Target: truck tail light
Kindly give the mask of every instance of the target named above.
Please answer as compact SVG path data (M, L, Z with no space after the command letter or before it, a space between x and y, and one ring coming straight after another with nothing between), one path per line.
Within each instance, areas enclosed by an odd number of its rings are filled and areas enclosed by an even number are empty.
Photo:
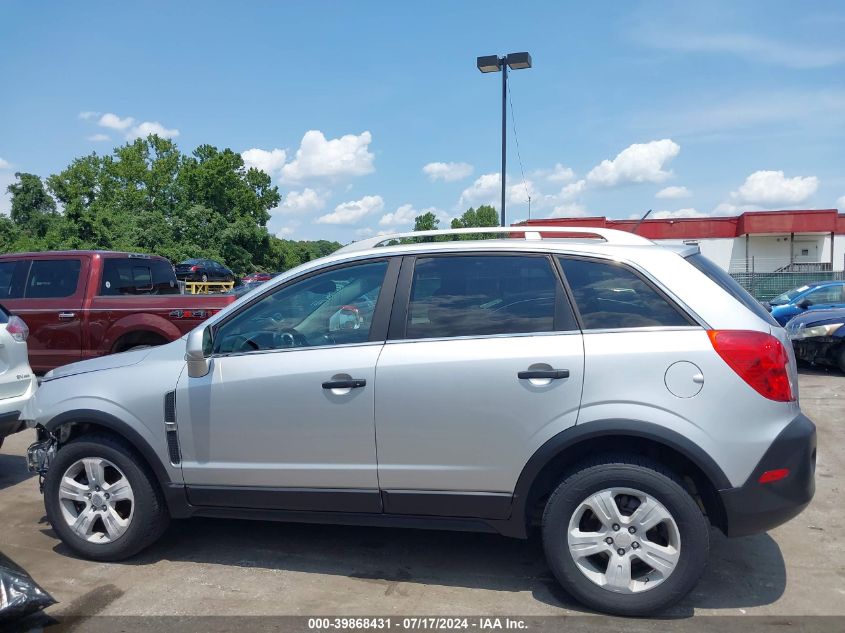
M792 390L788 373L789 356L781 343L775 336L755 331L733 330L709 330L708 335L715 350L734 372L759 393L770 400L788 402L795 400Z
M14 315L9 318L6 329L8 333L12 335L13 339L19 342L24 342L27 340L29 333L29 329L25 322L19 317Z

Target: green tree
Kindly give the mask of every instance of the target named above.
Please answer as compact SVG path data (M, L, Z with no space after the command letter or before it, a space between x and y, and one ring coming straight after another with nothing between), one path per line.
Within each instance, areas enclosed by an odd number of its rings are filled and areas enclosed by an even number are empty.
M209 257L223 262L240 274L258 269L284 270L335 251L341 244L327 241L301 242L277 239L269 234L266 227L271 211L282 199L267 173L246 167L239 153L202 144L190 155L182 154L173 141L153 135L127 143L102 156L95 153L74 159L65 169L46 178L46 186L36 174L21 174L8 190L12 195L11 218L0 218L0 248L3 252L29 250L92 248L137 251L162 255L176 262L191 257Z
M438 230L439 226L439 220L434 213L429 211L416 217L415 220L414 231Z
M471 207L464 212L460 218L453 219L450 226L455 229L462 228L487 227L492 227L499 226L499 217L498 213L494 207L487 205L482 205L475 209Z
M12 184L7 187L7 191L11 196L10 219L21 230L27 232L36 240L45 238L50 230L60 217L57 211L56 202L47 191L40 177L33 174L17 172L15 176L18 182Z

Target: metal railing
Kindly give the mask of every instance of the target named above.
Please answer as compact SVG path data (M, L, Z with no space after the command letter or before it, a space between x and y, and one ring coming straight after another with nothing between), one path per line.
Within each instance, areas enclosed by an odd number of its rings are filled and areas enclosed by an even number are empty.
M795 270L771 272L740 272L730 271L730 275L756 298L760 301L767 301L791 289L815 282L824 281L845 281L845 271L834 271L829 270L807 271Z

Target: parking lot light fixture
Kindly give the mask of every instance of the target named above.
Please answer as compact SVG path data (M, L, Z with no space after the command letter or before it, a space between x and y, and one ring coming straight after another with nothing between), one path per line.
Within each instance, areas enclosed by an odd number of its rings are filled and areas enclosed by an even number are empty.
M503 228L506 224L506 117L508 67L512 70L532 68L532 60L529 52L519 52L517 53L510 53L502 57L492 55L477 57L477 68L483 73L502 72L502 94L501 169L501 185L500 222Z

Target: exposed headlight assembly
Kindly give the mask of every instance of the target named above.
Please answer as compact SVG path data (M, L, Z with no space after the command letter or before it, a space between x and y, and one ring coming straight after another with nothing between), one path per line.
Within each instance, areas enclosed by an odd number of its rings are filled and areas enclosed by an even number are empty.
M845 325L845 323L835 323L833 324L829 324L806 327L800 327L789 332L790 338L797 339L832 336L837 330Z

